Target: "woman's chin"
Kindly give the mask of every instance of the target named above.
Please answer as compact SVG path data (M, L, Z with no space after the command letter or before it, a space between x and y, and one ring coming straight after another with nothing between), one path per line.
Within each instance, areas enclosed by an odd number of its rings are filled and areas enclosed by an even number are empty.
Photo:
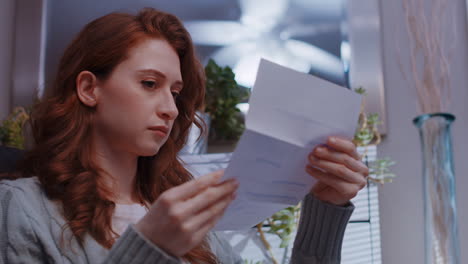
M141 148L139 152L139 156L147 157L156 155L159 151L161 146L157 145L153 145L151 146L146 146L145 148Z

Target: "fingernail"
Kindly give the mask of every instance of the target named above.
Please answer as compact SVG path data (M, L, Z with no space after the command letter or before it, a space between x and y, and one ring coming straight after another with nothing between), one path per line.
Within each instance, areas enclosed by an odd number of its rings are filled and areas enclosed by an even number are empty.
M324 148L322 147L318 147L317 149L316 147L316 152L319 153L323 153L324 152Z
M367 167L362 161L358 160L357 159L358 166L361 168L367 168Z
M362 169L366 169L367 171L368 167L366 165L361 162L359 162L359 164Z
M218 180L222 178L223 174L222 172L216 172L214 173L213 174L213 179Z
M336 143L337 141L338 140L334 137L330 137L329 139L331 143Z

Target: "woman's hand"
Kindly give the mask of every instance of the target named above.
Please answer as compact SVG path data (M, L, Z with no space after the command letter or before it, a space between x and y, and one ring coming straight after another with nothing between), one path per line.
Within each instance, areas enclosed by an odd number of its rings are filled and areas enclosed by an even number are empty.
M135 226L142 234L153 242L153 243L173 256L180 257L184 255L201 242L211 228L212 229L223 214L227 207L235 197L235 192L238 186L237 182L233 180L229 180L219 183L224 171L217 171L168 190L161 194L149 211Z
M317 146L309 156L309 163L305 170L312 176L318 180L311 191L314 196L323 201L342 206L348 203L351 199L357 195L358 191L365 187L367 183L366 177L369 175L369 170L361 161L361 156L357 153L356 146L349 140L336 137L329 137L327 141L327 145Z

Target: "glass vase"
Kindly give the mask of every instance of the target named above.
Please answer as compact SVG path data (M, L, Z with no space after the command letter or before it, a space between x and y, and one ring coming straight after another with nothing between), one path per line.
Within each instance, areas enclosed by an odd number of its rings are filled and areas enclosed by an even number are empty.
M420 136L423 159L423 182L425 233L425 264L456 264L460 263L459 252L459 248L455 187L455 180L451 136L450 128L452 123L455 119L454 115L446 113L421 114L412 121L418 127Z

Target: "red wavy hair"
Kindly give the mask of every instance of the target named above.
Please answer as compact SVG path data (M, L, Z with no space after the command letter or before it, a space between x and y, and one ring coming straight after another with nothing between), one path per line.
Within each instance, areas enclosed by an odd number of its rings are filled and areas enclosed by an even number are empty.
M37 176L49 198L62 202L64 215L74 236L82 243L85 234L89 233L97 242L106 248L111 248L117 236L112 230L111 220L116 204L110 199L112 191L105 188L101 171L91 159L91 127L93 122L94 110L82 104L76 94L75 80L80 72L86 70L92 72L101 80L105 80L117 65L126 59L128 50L146 38L164 39L174 48L179 56L184 87L177 103L179 115L175 121L171 135L157 155L150 157L139 157L137 175L134 184L134 192L141 202L152 204L161 193L170 188L191 180L192 176L179 161L177 155L186 142L189 128L193 122L201 129L204 125L194 112L202 106L205 92L205 80L203 68L196 58L192 41L189 34L179 19L173 15L149 8L145 8L136 15L121 13L112 13L88 23L67 48L60 62L55 80L43 99L34 107L31 118L31 122L35 145L26 155L22 163L20 177ZM217 259L210 249L206 239L182 258L194 263L216 263Z

